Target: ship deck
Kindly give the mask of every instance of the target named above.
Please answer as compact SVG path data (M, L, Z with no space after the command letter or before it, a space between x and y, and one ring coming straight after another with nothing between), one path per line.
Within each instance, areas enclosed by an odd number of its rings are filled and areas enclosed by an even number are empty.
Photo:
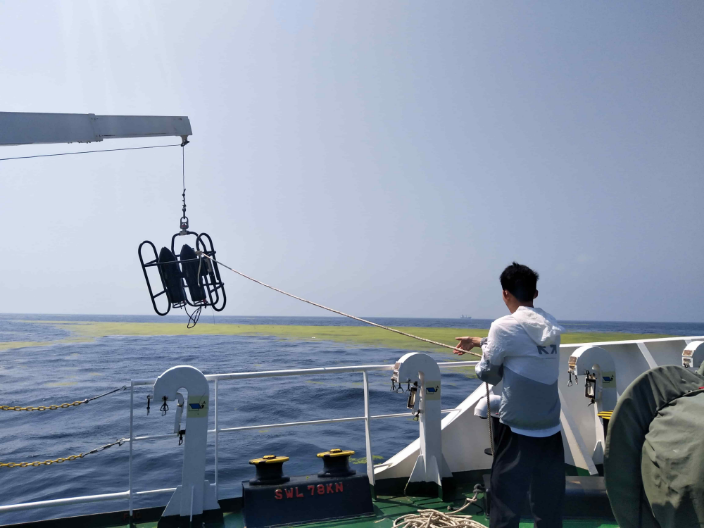
M331 520L295 526L300 527L321 528L330 527L365 528L391 528L395 519L407 514L416 512L420 509L434 509L445 512L451 507L456 509L462 506L467 498L473 496L472 489L469 485L465 488L459 488L450 500L444 501L438 498L395 496L379 496L374 503L375 516ZM619 528L613 519L567 518L564 522L564 528ZM224 512L223 522L204 524L208 528L245 528L242 511ZM472 519L488 527L489 522L482 508L483 500L481 494L478 501L467 508L463 513L468 513ZM156 528L157 522L147 522L132 525L136 528ZM533 520L526 518L520 524L521 528L533 527ZM113 527L114 528L129 528L128 524Z

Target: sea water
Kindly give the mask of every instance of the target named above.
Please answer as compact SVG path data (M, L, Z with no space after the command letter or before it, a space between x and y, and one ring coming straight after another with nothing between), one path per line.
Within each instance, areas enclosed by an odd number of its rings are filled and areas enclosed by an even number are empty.
M409 351L323 341L300 341L270 337L196 335L192 336L103 337L91 342L50 344L0 352L0 405L37 406L81 400L130 383L130 379L152 379L176 364L194 365L206 374L367 364L390 364ZM315 454L333 448L354 449L353 469L366 473L364 421L267 429L266 424L310 420L364 416L362 374L353 374L223 381L219 385L219 427L263 426L254 430L220 434L219 460L220 498L240 496L242 480L252 478L255 470L247 461L270 453L291 457L283 467L288 475L316 474L323 466ZM0 462L41 461L81 453L129 435L129 391L123 391L81 406L45 412L0 412ZM48 466L0 469L1 505L124 491L128 489L129 443L77 460ZM176 438L134 443L133 482L135 491L172 487L180 484L183 450ZM161 322L165 319L148 316L90 316L0 315L0 342L19 341L52 342L70 337L70 330L38 321ZM376 463L389 458L418 437L418 424L407 417L371 421L372 452ZM630 323L566 322L567 330L688 335L704 335L704 325L677 323ZM152 387L137 387L134 394L134 436L173 433L175 403L164 417L154 401L147 416L146 403ZM126 500L20 512L0 515L0 524L126 509ZM405 413L407 395L390 392L389 372L369 373L371 414ZM326 326L360 324L343 318L218 317L216 323ZM479 385L466 372L443 371L443 409L454 408ZM392 326L488 328L490 321L467 319L373 319L378 323ZM135 508L166 504L170 494L135 499ZM210 434L205 477L214 482L214 436ZM447 353L429 353L441 362L450 359ZM166 321L184 322L175 316ZM214 428L212 411L209 428Z

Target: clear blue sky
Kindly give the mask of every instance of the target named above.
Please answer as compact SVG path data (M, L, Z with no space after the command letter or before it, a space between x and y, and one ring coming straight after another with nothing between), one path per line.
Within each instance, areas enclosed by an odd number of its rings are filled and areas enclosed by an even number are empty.
M324 1L316 2L5 2L0 5L0 110L110 114L188 115L195 131L186 153L188 212L193 228L211 233L222 261L289 291L362 316L493 317L504 315L497 275L514 259L541 272L539 305L563 319L703 321L704 148L704 3L696 1L484 2ZM180 148L0 163L0 220L3 230L0 289L0 312L148 314L151 309L135 251L144 238L164 246L178 227L180 212ZM319 311L227 275L228 315L325 315ZM0 157L86 149L85 145L0 148ZM110 148L171 142L164 140L105 141L87 148Z

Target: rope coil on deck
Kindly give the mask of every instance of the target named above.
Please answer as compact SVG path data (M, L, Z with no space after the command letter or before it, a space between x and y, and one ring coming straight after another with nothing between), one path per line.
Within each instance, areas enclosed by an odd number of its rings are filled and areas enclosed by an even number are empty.
M4 463L0 462L0 468L15 468L36 467L40 466L58 464L83 458L89 455L98 453L116 445L120 446L129 441L127 438L122 438L116 441L91 450L85 453L81 453L77 455L71 455L67 457L62 457L55 459L41 461L29 462L11 463L13 462Z
M126 390L129 387L126 385L121 387L99 395L94 397L79 401L75 401L71 403L65 403L57 405L39 406L34 407L30 406L25 407L19 406L0 405L0 411L42 411L62 409L79 406L114 393Z
M437 510L429 509L419 510L415 513L404 515L394 520L392 528L487 528L477 521L472 520L470 515L461 515L459 514L469 506L477 501L477 493L471 498L467 498L465 504L457 510L451 513L441 512Z

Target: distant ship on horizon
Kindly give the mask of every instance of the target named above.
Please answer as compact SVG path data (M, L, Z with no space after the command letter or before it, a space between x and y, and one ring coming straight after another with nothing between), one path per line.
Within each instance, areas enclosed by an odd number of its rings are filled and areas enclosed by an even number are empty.
M471 316L461 315L460 318L463 319L472 319L472 317Z

